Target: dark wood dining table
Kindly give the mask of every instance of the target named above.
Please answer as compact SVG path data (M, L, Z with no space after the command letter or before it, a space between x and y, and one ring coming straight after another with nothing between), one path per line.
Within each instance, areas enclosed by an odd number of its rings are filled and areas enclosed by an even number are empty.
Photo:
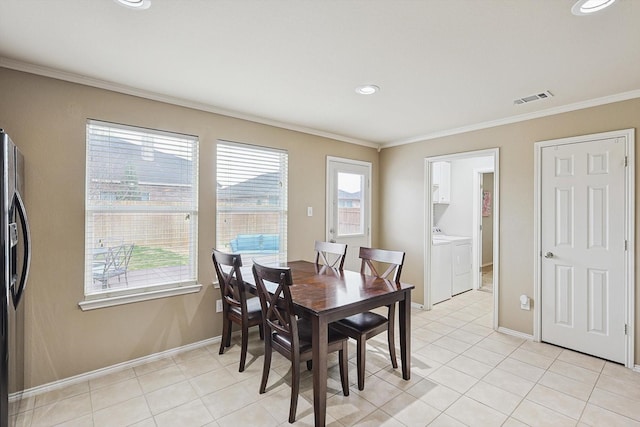
M316 426L325 426L326 420L327 376L327 353L328 325L332 322L342 319L348 316L398 302L401 362L403 379L410 380L410 348L411 292L413 285L396 282L347 270L339 270L306 261L292 261L277 266L290 268L294 284L291 288L292 299L300 316L310 319L312 326L314 416ZM244 282L255 290L254 278L250 269L246 267L242 270Z

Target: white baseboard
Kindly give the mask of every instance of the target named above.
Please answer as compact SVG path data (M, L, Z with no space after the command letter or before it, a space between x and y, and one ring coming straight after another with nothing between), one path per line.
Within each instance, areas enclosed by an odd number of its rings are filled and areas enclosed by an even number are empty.
M423 304L415 303L417 302L412 302L411 305L412 308L424 310L424 306Z
M499 327L497 331L501 333L502 333L520 338L528 340L533 340L533 335L527 334L517 331L502 327Z
M22 398L31 397L86 381L134 367L165 358L177 355L181 353L203 347L212 344L219 343L221 339L221 335L205 340L145 356L135 359L85 373L27 389L22 392Z
M636 372L640 372L640 365L633 365L635 366L631 369Z

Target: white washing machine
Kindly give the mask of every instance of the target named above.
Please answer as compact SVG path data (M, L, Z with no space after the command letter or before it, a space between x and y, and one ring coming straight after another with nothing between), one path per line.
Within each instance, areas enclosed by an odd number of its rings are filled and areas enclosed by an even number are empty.
M434 228L433 243L434 254L436 251L436 241L450 243L450 251L451 293L452 296L472 289L473 280L472 273L472 238L464 236L454 236L443 234L439 228ZM434 290L432 285L432 304ZM432 261L432 270L433 268L433 259ZM432 277L432 284L434 282Z
M432 243L431 262L431 304L435 304L450 299L452 295L452 245L449 240L439 239L434 236Z
M463 292L471 290L473 281L472 274L472 239L468 237L458 237L448 236L451 238L452 252L452 295L456 295Z

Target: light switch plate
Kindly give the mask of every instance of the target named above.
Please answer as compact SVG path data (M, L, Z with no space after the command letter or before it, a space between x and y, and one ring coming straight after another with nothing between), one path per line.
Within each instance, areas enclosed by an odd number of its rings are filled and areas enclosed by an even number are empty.
M216 300L216 312L222 312L222 300Z
M308 217L312 217L313 215L313 208L311 207L307 207L307 215Z

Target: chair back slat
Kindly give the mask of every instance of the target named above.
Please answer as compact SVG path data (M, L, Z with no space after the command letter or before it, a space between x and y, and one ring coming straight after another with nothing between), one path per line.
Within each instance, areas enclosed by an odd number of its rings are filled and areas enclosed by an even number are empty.
M127 274L129 262L133 252L134 244L122 244L106 248L102 248L94 255L93 268L93 279L102 282L104 288L108 285L109 279L113 277L119 277Z
M212 254L212 258L219 284L222 298L228 304L239 308L246 312L246 294L241 272L242 262L240 254L230 254L218 251L214 249Z
M134 244L124 244L113 248L112 257L113 255L113 265L116 270L121 271L126 271L131 257L134 246Z
M346 244L331 242L327 242L315 241L315 245L316 257L315 264L318 265L322 264L334 268L343 269L346 254L347 246Z
M293 348L299 348L299 339L297 327L297 320L295 315L293 302L290 290L290 287L293 283L290 268L274 268L257 264L254 259L253 272L255 281L262 308L264 318L268 333L275 332L288 338L293 345Z
M382 278L393 280L399 283L404 261L405 253L401 251L393 251L381 249L361 247L360 249L359 256L362 260L361 265L361 273L366 274L367 267L371 275ZM374 264L374 262L381 264L386 264L386 269L383 274L379 274Z

